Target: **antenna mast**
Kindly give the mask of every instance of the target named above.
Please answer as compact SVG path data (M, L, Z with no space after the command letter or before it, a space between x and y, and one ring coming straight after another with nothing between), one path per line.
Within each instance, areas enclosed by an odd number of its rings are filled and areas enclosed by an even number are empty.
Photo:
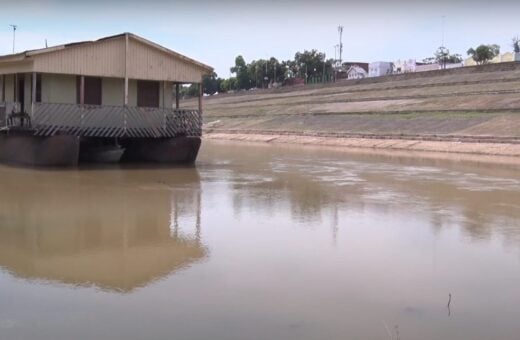
M12 27L13 31L13 41L12 52L14 55L15 51L15 34L17 27L17 25L11 24L9 25Z
M343 49L342 38L343 28L345 28L341 25L338 26L339 40L339 63L341 68L342 62L342 53Z

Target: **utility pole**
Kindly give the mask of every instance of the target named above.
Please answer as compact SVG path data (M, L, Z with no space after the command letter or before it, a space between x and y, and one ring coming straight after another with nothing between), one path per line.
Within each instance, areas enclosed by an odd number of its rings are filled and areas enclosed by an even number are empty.
M448 52L444 45L445 43L445 15L442 15L442 35L441 46L443 55L442 56L442 66L441 64L442 69L446 69L446 59L447 55L446 55Z
M442 15L442 35L441 46L444 47L445 39L445 20L446 16L444 15Z
M264 81L266 82L264 82L267 89L269 83L268 82L268 61L266 58L265 67L265 74Z
M273 82L276 83L276 69L277 63L275 60L274 67L274 77Z
M344 27L341 25L338 26L339 40L339 59L340 67L342 64L342 56L343 48L342 39L342 35Z
M17 25L11 24L9 25L12 27L13 31L13 37L12 52L14 55L15 51L15 34L17 27Z
M325 71L326 67L326 54L324 53L323 69L322 76L322 83L325 83L325 73L326 69Z

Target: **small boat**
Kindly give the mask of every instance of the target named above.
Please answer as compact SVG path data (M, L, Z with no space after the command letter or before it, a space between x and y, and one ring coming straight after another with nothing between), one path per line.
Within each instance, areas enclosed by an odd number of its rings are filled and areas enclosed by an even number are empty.
M103 163L117 163L120 161L125 149L119 145L95 146L85 145L80 148L80 162Z

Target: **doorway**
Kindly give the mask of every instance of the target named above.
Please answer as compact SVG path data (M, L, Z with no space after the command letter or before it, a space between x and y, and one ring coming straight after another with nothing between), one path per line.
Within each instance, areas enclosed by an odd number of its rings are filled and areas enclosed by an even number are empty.
M137 86L137 107L145 107L158 108L159 106L160 89L158 81L138 81Z

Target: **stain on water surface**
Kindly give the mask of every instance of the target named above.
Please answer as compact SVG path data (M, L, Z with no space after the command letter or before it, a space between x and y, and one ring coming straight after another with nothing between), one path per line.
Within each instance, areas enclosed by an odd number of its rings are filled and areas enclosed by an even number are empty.
M422 158L351 154L332 149L302 148L206 141L196 166L165 168L86 168L78 170L35 170L0 167L0 339L412 339L520 339L520 171L519 167Z

